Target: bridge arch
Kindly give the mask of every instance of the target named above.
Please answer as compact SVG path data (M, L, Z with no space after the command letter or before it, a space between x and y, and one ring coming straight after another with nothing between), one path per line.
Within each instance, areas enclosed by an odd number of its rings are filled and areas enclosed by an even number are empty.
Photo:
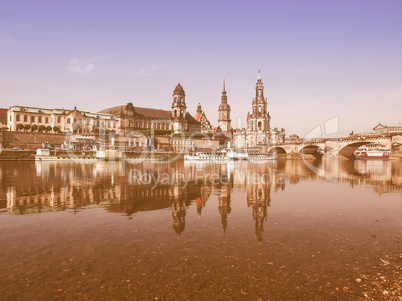
M304 154L312 154L316 153L319 148L319 147L320 146L316 145L310 144L312 145L306 145L301 148L299 152L299 153Z
M285 154L287 153L285 149L281 147L277 146L272 148L269 150L270 155L271 154L275 152L278 154Z
M362 142L356 142L349 144L345 146L339 150L339 155L341 155L347 158L354 158L354 156L353 154L355 150L364 145L371 144L375 143L376 142L372 142L364 141L366 142L360 141Z
M320 146L312 144L311 144L303 146L300 150L299 153L303 155L310 155L316 158L316 159L320 159L322 157L323 153L318 151L320 148Z

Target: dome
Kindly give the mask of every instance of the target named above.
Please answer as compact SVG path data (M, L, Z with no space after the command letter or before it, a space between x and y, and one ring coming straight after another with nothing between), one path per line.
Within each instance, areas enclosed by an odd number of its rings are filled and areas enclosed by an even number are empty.
M173 90L173 95L180 95L185 96L185 93L183 88L180 83L180 81L177 86L176 85L174 92Z
M221 103L218 110L221 111L226 110L224 111L229 110L230 110L230 105L226 103Z

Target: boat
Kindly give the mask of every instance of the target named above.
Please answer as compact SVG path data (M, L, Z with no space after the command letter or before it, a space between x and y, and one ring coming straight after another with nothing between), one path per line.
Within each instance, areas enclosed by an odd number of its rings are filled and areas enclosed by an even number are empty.
M371 146L365 146L358 149L354 152L354 155L356 159L389 159L389 157L391 153L391 151L381 146L373 145Z
M184 156L184 160L201 161L218 161L247 160L251 162L258 162L270 160L277 160L277 153L263 153L259 151L247 150L238 150L228 149L230 150L225 150L214 152L197 152Z
M98 160L97 158L90 154L88 154L84 152L83 153L78 155L73 153L71 153L59 152L58 154L56 149L53 154L51 154L50 149L44 148L41 149L37 149L36 152L35 157L35 161L68 161L83 162L87 163L88 162L97 162Z
M199 161L228 161L229 159L227 155L227 152L223 150L224 151L208 152L202 152L200 151L196 152L186 155L184 155L184 160Z
M249 155L247 151L243 150L238 150L236 151L232 149L231 149L227 152L227 156L229 160L245 160L249 158Z
M272 160L276 160L277 158L277 153L263 153L259 151L249 151L248 154L248 160L251 162L260 162Z

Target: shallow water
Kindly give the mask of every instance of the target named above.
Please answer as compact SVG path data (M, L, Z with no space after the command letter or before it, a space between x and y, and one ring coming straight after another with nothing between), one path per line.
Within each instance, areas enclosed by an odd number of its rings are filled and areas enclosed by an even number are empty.
M366 290L365 281L355 282L356 278L381 272L400 262L402 226L402 161L336 161L310 162L318 170L312 171L303 161L280 160L267 164L254 164L243 162L218 164L178 162L158 164L147 163L103 162L98 163L0 162L0 284L0 300L51 299L61 297L68 299L129 299L148 300L160 299L267 300L332 300L361 298Z

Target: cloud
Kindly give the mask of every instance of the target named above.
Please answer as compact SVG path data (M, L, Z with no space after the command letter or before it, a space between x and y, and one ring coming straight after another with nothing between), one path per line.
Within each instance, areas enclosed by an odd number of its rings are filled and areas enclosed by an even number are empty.
M140 77L146 77L154 75L155 73L159 68L159 66L157 65L150 65L137 70L134 72L135 76Z
M96 68L95 65L85 60L82 60L74 58L72 59L71 59L68 66L67 65L67 69L75 73L82 74L87 74L94 70Z

